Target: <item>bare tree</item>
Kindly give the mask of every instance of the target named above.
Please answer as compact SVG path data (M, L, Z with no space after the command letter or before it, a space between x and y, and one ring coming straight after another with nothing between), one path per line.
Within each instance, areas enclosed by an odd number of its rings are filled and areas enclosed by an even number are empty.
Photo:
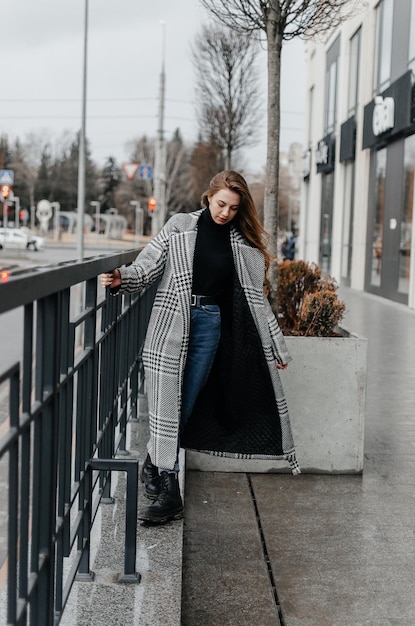
M23 177L29 189L29 206L35 206L35 188L37 181L39 168L42 161L42 155L45 149L45 147L49 145L51 140L46 131L41 132L43 133L30 133L26 135L23 145L24 146L25 162L25 167Z
M200 136L198 140L194 146L190 156L190 191L189 196L190 200L190 204L193 210L200 208L200 202L202 193L208 188L210 180L219 171L224 170L224 164L222 151L220 147L212 142L204 142Z
M268 129L267 142L266 185L264 207L264 227L271 236L270 251L276 257L279 219L278 203L280 128L280 91L281 55L283 42L298 37L313 37L333 29L350 16L360 2L359 0L200 0L201 4L221 23L238 33L249 35L256 35L261 39L265 38L267 46L268 87L267 118ZM271 283L277 284L274 275Z
M166 193L165 200L167 209L166 219L175 213L188 210L191 205L189 200L190 188L190 180L189 163L191 150L184 142L178 127L172 137L166 144ZM134 198L141 201L142 206L147 207L148 198L154 194L153 180L149 179L142 180L137 177L120 185L118 196L121 208L126 212L131 211L128 205L132 193ZM144 136L129 143L130 162L154 164L155 140ZM145 216L147 221L147 210Z
M177 212L188 212L191 206L190 199L190 174L189 170L190 154L190 149L183 141L179 128L177 128L172 138L167 144L166 175L166 192L165 199L167 210L166 219Z
M258 81L255 61L259 44L251 37L233 32L226 28L204 25L198 34L192 49L196 72L197 94L197 109L202 140L221 146L224 153L225 167L230 170L235 152L241 148L256 143L255 131L259 121L260 111L258 107Z

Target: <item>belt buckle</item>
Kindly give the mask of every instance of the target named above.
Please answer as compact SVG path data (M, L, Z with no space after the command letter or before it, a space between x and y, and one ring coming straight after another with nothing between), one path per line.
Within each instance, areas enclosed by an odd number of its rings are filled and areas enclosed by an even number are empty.
M191 296L191 306L197 306L197 296L193 294Z

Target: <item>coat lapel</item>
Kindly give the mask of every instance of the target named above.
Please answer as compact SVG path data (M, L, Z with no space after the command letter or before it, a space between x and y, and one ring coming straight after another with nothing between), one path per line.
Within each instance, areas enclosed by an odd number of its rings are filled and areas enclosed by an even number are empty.
M264 258L261 252L257 249L249 245L237 229L233 227L231 229L231 243L236 271L240 282L243 288L248 290L255 285L262 285L265 275L265 271Z
M200 212L194 214L195 218L193 227L185 231L180 231L176 233L171 237L170 244L172 271L176 284L179 303L181 309L183 320L185 320L185 334L189 333L190 305L193 275L193 263L197 233L197 223Z

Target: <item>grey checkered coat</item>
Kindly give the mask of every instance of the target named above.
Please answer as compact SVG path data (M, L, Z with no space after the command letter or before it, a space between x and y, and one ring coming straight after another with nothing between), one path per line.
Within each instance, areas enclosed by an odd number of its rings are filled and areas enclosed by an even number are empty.
M160 232L143 250L132 265L119 268L122 281L119 293L141 291L160 278L160 283L156 294L143 351L143 359L148 389L148 400L151 437L149 445L150 456L154 464L164 468L173 468L175 461L181 402L181 390L189 338L193 260L200 210L189 214L175 214ZM298 473L286 401L275 361L282 364L291 361L283 336L263 290L264 268L264 258L260 251L249 244L235 227L231 225L231 244L236 272L258 332L270 374L281 426L283 455L252 455L252 458L284 458L288 460L294 473ZM251 455L240 455L247 459Z

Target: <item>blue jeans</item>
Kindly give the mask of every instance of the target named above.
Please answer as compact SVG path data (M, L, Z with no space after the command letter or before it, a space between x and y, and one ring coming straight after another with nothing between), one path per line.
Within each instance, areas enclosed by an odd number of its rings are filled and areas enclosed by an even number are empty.
M183 430L192 412L199 393L206 383L215 357L220 338L221 324L220 310L219 305L191 306L191 321L188 351L183 382L180 430Z
M191 306L191 319L188 351L183 380L182 397L182 403L179 432L183 430L190 417L199 393L206 383L214 361L220 338L221 328L221 322L220 309L218 305ZM178 457L173 471L179 471ZM180 448L180 434L178 440L178 451Z

